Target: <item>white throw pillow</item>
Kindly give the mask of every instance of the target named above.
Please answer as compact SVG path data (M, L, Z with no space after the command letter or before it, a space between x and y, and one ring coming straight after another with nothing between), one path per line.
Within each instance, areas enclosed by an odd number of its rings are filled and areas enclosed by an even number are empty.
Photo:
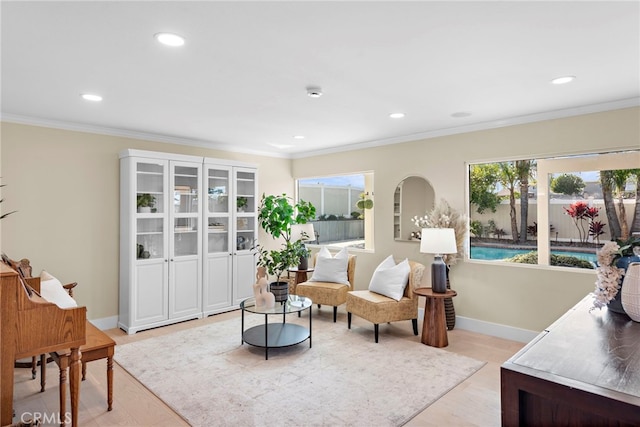
M406 259L396 265L391 254L377 267L372 276L369 286L370 291L383 295L398 301L402 299L409 275L410 269L408 259Z
M77 303L68 293L63 287L60 281L47 272L43 270L40 276L41 280L41 290L40 295L45 299L61 308L70 308L77 307Z
M348 260L348 254L345 247L334 256L333 257L326 247L322 247L316 259L316 263L310 282L328 282L345 284L349 285L347 272Z

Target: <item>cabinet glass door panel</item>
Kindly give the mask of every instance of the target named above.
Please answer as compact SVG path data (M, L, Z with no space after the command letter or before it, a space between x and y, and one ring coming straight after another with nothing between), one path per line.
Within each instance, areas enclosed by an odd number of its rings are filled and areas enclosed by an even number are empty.
M207 178L208 212L213 213L227 213L230 211L229 206L229 195L231 190L229 186L230 182L229 179L230 171L225 169L209 169Z
M255 171L236 170L236 206L237 212L251 212L255 211L258 202L256 200L256 182Z
M136 191L137 213L162 213L164 201L164 195L165 191L164 184L164 163L146 163L140 162L136 164Z
M173 256L179 256L198 255L198 227L199 219L196 217L188 217L186 218L174 218L174 233L173 246L174 252Z
M253 214L237 218L236 237L236 250L250 250L254 246L255 232L255 215L251 215Z
M236 168L235 173L236 205L236 230L234 242L236 251L250 251L255 245L255 241L257 237L257 217L255 212L257 207L256 193L257 193L256 171L252 169Z
M208 217L208 253L229 253L229 247L228 242L229 240L229 217Z
M162 258L165 252L164 245L164 234L163 225L164 223L162 218L138 218L136 221L136 259L149 259Z
M174 193L173 204L175 213L197 213L199 210L198 190L199 186L199 172L198 167L175 165L173 177L174 179Z

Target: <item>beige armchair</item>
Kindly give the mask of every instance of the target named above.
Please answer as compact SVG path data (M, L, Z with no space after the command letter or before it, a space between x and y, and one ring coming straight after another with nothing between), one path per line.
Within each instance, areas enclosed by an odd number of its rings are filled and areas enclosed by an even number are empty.
M422 264L413 261L409 261L410 269L407 286L405 288L403 297L400 301L366 290L348 292L346 299L346 308L348 315L348 328L351 329L351 325L352 313L374 324L374 332L375 342L378 343L379 328L379 324L396 321L408 320L412 321L414 335L418 335L418 296L413 293L413 290L420 286L425 268Z
M318 305L319 310L323 304L333 306L333 322L336 322L337 316L337 307L346 302L348 292L354 290L354 283L356 256L349 254L347 268L347 279L349 284L336 283L330 282L315 282L307 281L296 285L296 294L305 297L310 298L312 302ZM314 257L314 265L317 260L318 253Z

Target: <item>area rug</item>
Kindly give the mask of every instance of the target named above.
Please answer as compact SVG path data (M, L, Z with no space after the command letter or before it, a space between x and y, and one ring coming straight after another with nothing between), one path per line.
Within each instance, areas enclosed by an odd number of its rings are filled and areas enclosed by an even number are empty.
M424 345L413 335L382 333L378 345L373 341L373 327L353 327L349 330L344 322L335 323L321 319L313 322L312 349L307 341L295 346L269 350L269 359L265 360L263 349L241 344L241 323L239 318L224 321L118 346L115 359L121 366L155 394L193 426L401 426L483 366L483 362ZM248 315L245 328L256 324L263 316ZM291 316L286 321L308 325L308 318ZM411 327L408 321L405 326L409 331Z

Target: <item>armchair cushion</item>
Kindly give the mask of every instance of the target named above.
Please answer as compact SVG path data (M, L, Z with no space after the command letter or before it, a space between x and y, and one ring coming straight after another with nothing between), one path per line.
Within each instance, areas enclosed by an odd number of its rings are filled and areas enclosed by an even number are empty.
M41 289L40 295L49 302L56 304L59 308L68 308L77 307L77 303L68 293L63 287L59 280L47 272L43 270L40 276L41 281L40 285Z
M396 265L392 255L390 255L377 267L372 276L369 286L369 291L386 296L399 302L403 297L405 288L407 284L410 271L409 261L406 259Z
M333 257L326 247L322 247L318 254L312 276L309 282L324 282L337 283L349 285L347 270L349 258L346 248L344 248Z

